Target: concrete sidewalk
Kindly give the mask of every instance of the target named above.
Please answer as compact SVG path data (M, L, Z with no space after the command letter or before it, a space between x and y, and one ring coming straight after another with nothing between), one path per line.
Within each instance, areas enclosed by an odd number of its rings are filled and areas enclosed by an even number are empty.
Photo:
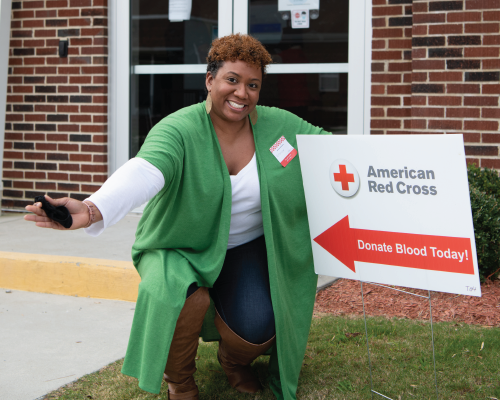
M131 250L140 214L130 214L117 224L109 228L98 238L89 237L82 231L60 231L38 228L23 219L24 214L3 214L0 218L0 289L0 314L0 399L13 400L33 400L100 368L124 356L131 325L139 281L139 277L131 261ZM324 288L332 283L336 278L319 276L318 289Z

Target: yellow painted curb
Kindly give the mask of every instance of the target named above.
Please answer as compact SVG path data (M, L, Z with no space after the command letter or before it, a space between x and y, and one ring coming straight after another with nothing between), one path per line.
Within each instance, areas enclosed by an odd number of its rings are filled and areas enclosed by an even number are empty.
M136 302L140 280L139 275L131 262L100 259L7 252L0 252L0 287L11 289L63 295L132 301Z

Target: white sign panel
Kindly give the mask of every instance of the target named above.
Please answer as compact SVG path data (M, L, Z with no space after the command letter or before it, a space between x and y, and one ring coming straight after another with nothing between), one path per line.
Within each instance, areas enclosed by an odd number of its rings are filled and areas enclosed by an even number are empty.
M292 10L291 13L291 27L294 29L304 29L309 28L309 10L305 9L301 9L303 10Z
M186 20L190 20L192 5L192 0L169 0L169 8L168 17L171 22L180 22Z
M306 199L316 273L364 281L475 296L481 296L463 140L462 135L324 136L299 135L297 139Z
M319 0L278 0L278 11L290 11L300 9L315 10L319 10Z

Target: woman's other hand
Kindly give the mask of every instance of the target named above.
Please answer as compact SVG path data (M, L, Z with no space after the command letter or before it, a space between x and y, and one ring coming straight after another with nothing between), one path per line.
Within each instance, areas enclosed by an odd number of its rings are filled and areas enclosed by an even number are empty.
M74 230L86 227L89 225L89 220L90 216L89 209L83 202L68 197L57 199L53 199L46 195L46 200L54 206L65 206L70 213L73 220L71 227L67 229L60 224L47 217L45 211L41 208L42 204L40 202L25 207L27 211L32 212L33 214L24 216L24 220L35 222L38 227L55 229L60 230ZM93 223L102 220L102 215L94 204L86 200L88 204L93 206L94 218Z

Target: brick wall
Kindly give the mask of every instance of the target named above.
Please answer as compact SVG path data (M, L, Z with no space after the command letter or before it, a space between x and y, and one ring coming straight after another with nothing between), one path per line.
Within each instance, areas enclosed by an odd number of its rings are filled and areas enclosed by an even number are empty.
M451 1L373 0L373 40L371 129L373 134L432 133L463 133L468 162L473 162L483 167L500 169L499 147L500 141L499 125L500 111L499 104L500 84L500 0L465 0Z
M100 187L107 177L107 85L108 81L107 54L107 0L54 0L32 1L25 0L12 2L12 13L3 172L3 190L2 207L17 208L33 203L34 196L47 193L51 196L83 199ZM61 58L58 54L60 40L68 40L68 58Z

